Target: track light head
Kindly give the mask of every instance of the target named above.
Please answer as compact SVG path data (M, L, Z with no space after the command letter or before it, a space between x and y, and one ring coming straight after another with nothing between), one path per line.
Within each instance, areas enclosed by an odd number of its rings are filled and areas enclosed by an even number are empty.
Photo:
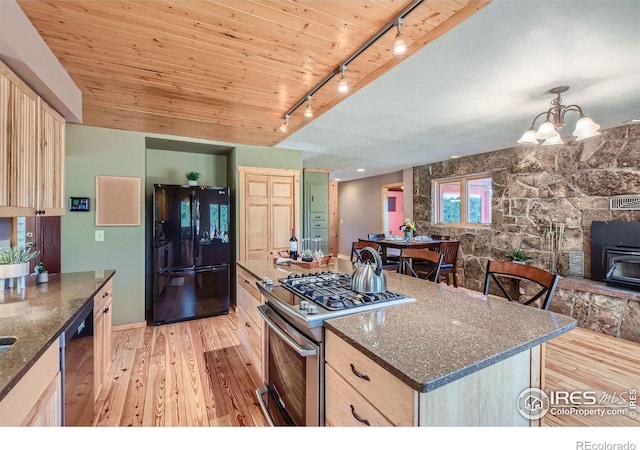
M393 46L393 55L401 55L406 53L408 46L402 35L401 31L401 27L403 22L403 18L398 18L397 25L397 32Z
M313 111L311 107L311 95L309 95L307 99L308 99L308 103L304 113L304 117L308 118L312 118L313 116Z
M286 115L284 118L283 124L279 128L281 132L286 133L288 130L289 115Z
M348 80L344 77L344 73L347 67L343 65L341 68L341 78L338 83L338 92L342 94L347 93L349 89Z

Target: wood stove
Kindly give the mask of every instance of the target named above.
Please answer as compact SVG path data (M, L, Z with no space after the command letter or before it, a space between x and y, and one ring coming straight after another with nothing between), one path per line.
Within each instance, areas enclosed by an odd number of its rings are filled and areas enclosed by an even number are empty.
M591 279L598 281L606 281L608 285L640 290L640 222L592 222L591 256Z

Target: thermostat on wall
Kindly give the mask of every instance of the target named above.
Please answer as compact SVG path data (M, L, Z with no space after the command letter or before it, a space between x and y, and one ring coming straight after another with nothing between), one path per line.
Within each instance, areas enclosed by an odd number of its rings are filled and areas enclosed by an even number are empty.
M89 198L85 197L69 197L69 211L89 211Z

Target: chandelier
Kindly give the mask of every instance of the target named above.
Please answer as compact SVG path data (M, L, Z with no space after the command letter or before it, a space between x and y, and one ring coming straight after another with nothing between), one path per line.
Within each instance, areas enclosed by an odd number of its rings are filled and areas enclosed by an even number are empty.
M548 110L537 115L534 119L531 126L517 142L521 144L537 144L542 141L542 145L557 145L565 143L559 133L565 124L564 120L566 113L572 111L580 115L573 133L577 141L601 134L597 131L601 127L590 118L584 115L581 107L577 105L572 105L566 106L562 104L561 93L565 92L570 88L567 86L559 86L547 91L552 94L556 94L556 98L551 101L551 106ZM535 126L536 120L545 115L545 120L536 131Z

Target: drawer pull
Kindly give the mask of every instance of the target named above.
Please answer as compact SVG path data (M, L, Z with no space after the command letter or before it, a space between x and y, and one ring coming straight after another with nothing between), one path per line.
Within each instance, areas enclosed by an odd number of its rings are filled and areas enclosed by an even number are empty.
M250 324L247 322L245 322L246 327L249 327L250 329Z
M108 290L107 292L105 292L102 296L102 298L104 298L108 296L109 294Z
M107 308L104 308L103 313L106 313L104 314L108 313L109 309L109 307L105 307Z
M250 284L250 282L246 279L244 279L244 282L248 284Z
M351 412L354 418L361 423L366 424L364 425L370 426L370 422L366 419L363 419L358 416L355 411L355 407L352 405L350 405L351 409Z
M368 375L364 375L360 373L356 370L354 365L351 363L350 365L352 373L358 377L367 381L370 381L370 377Z

